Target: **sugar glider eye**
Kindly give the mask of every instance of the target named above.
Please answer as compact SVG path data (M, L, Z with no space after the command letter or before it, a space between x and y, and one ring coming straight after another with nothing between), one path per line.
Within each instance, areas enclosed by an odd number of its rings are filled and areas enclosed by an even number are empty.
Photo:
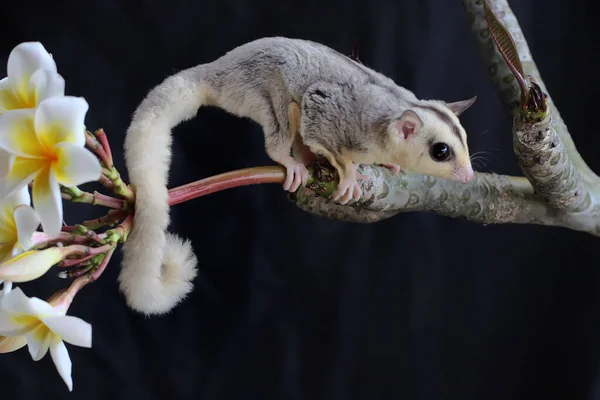
M450 157L452 153L450 148L447 144L439 142L440 143L435 143L430 146L430 154L433 160L438 162L442 162L447 161Z

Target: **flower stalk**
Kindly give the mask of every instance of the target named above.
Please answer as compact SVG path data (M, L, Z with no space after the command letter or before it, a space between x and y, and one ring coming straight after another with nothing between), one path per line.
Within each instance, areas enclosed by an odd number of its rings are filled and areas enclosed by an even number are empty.
M98 234L92 231L90 231L82 235L64 231L55 237L49 237L37 231L34 235L34 242L38 243L31 249L40 250L50 246L69 244L89 244L90 242L94 242L98 244L105 244L104 238L107 236L104 234Z
M174 188L169 191L169 205L172 206L189 200L216 192L231 188L249 185L267 183L283 183L285 178L285 169L278 166L266 166L243 169L229 172L207 178Z
M86 140L86 145L99 159L105 168L111 169L113 166L113 161L111 156L109 155L104 147L96 138L92 133L86 130L85 134Z
M78 187L67 187L61 186L61 194L63 199L78 203L85 203L93 205L98 205L115 209L121 209L127 207L127 202L95 191L91 193L80 190Z
M263 166L237 170L228 172L193 182L169 190L169 205L172 206L200 197L220 191L243 186L268 183L283 183L287 174L282 166ZM316 163L307 166L309 177L306 188L315 192L315 194L327 197L331 195L335 189L339 179L336 172L318 160Z
M114 165L113 162L112 152L109 144L107 136L104 130L102 128L97 130L94 134L98 140L106 156L106 162L108 162L104 165L108 168L113 168Z
M61 271L58 277L65 278L74 278L87 280L86 284L97 280L104 272L118 245L125 241L133 225L133 218L129 214L116 228L106 231L105 236L105 240L106 244L97 248L88 248L88 254L81 253L82 257L74 259L65 259L60 266L65 267L73 267L76 269L69 271Z
M110 168L103 168L102 171L103 176L110 181L112 187L112 191L119 196L124 198L128 203L134 203L135 199L135 195L132 189L126 184L122 181L120 174L114 166Z
M89 231L94 231L103 227L113 227L123 218L127 216L127 212L120 210L110 210L107 214L98 218L90 220L86 220L81 223L81 226L85 227Z

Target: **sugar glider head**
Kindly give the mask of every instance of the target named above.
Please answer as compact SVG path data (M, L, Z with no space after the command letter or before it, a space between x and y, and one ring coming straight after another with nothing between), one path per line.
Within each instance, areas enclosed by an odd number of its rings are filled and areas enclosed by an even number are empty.
M393 153L393 162L410 171L458 181L465 183L471 180L475 176L472 168L465 130L460 123L458 117L475 102L476 96L471 99L450 103L434 100L424 100L404 111L390 122L388 128L389 148Z

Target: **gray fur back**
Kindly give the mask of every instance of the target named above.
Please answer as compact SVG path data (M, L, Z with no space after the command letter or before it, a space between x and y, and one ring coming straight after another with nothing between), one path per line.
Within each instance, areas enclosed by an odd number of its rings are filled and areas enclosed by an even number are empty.
M267 37L237 47L210 63L191 68L188 72L198 74L192 79L197 82L205 81L212 90L208 95L207 103L217 106L237 116L250 118L263 126L267 142L280 140L287 123L287 108L292 101L301 104L308 89L316 83L336 86L348 95L337 99L336 106L341 109L330 116L348 116L329 123L329 132L345 133L337 139L346 138L355 143L342 143L356 148L356 141L362 133L373 131L379 124L407 106L407 102L418 102L413 93L397 85L389 78L324 45L307 40L278 37ZM266 143L268 147L275 143Z

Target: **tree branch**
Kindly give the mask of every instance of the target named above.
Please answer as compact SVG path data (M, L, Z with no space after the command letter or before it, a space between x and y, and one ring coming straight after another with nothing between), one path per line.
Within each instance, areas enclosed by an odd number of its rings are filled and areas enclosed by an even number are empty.
M302 210L333 219L357 222L373 222L388 218L402 212L432 212L452 218L463 219L482 224L532 224L563 227L600 236L600 205L591 203L589 196L582 212L575 213L557 210L549 206L537 196L533 194L532 188L525 178L483 173L478 173L476 178L468 184L417 174L401 172L395 176L385 168L374 166L361 165L358 170L367 178L360 183L365 195L357 202L346 206L339 205L329 199L302 189L289 196Z
M484 15L483 0L461 0L470 25L479 45L480 54L505 108L515 117L513 135L516 142L527 141L528 132L522 133L524 131L548 131L543 144L555 143L558 148L548 152L549 147L541 144L534 146L527 151L522 145L520 151L531 154L520 154L531 159L534 154L546 159L555 159L557 154L562 148L566 154L561 156L563 168L556 167L551 175L558 181L563 181L562 187L555 183L549 193L543 193L544 197L554 203L554 206L574 205L574 209L578 207L577 201L584 201L585 195L578 196L572 200L558 199L554 202L552 196L558 196L558 192L571 192L563 196L572 199L576 187L581 195L585 190L596 190L600 179L587 165L577 150L570 134L542 79L517 19L506 0L487 0L487 5L512 36L525 74L533 77L535 82L547 96L549 120L544 120L541 126L531 126L517 118L517 108L520 96L520 89L517 81L492 40ZM518 160L523 162L521 166L525 175L531 180L535 180L540 175L528 170L530 163L526 160ZM534 184L536 191L541 190L540 185ZM581 184L576 180L581 179Z
M547 115L540 123L526 123L516 116L513 127L513 146L519 166L531 184L535 192L543 198L553 208L576 212L590 202L591 195L584 186L583 182L577 169L569 157L564 145L557 133L551 126L552 115Z
M427 211L453 218L460 218L483 224L515 223L559 226L600 236L600 179L591 171L577 151L566 126L546 89L517 20L506 0L487 0L487 5L513 38L525 75L530 77L529 96L536 96L539 101L547 101L547 110L536 115L521 107L521 90L517 80L493 40L484 13L483 0L461 0L479 45L481 55L503 104L513 117L513 143L514 151L525 178L478 173L475 180L467 184L411 173L394 176L387 171L375 166L360 166L360 171L368 179L361 183L365 194L359 201L349 206L341 206L324 197L317 197L303 190L291 196L300 208L311 213L337 219L359 222L371 222L391 217L400 212Z

